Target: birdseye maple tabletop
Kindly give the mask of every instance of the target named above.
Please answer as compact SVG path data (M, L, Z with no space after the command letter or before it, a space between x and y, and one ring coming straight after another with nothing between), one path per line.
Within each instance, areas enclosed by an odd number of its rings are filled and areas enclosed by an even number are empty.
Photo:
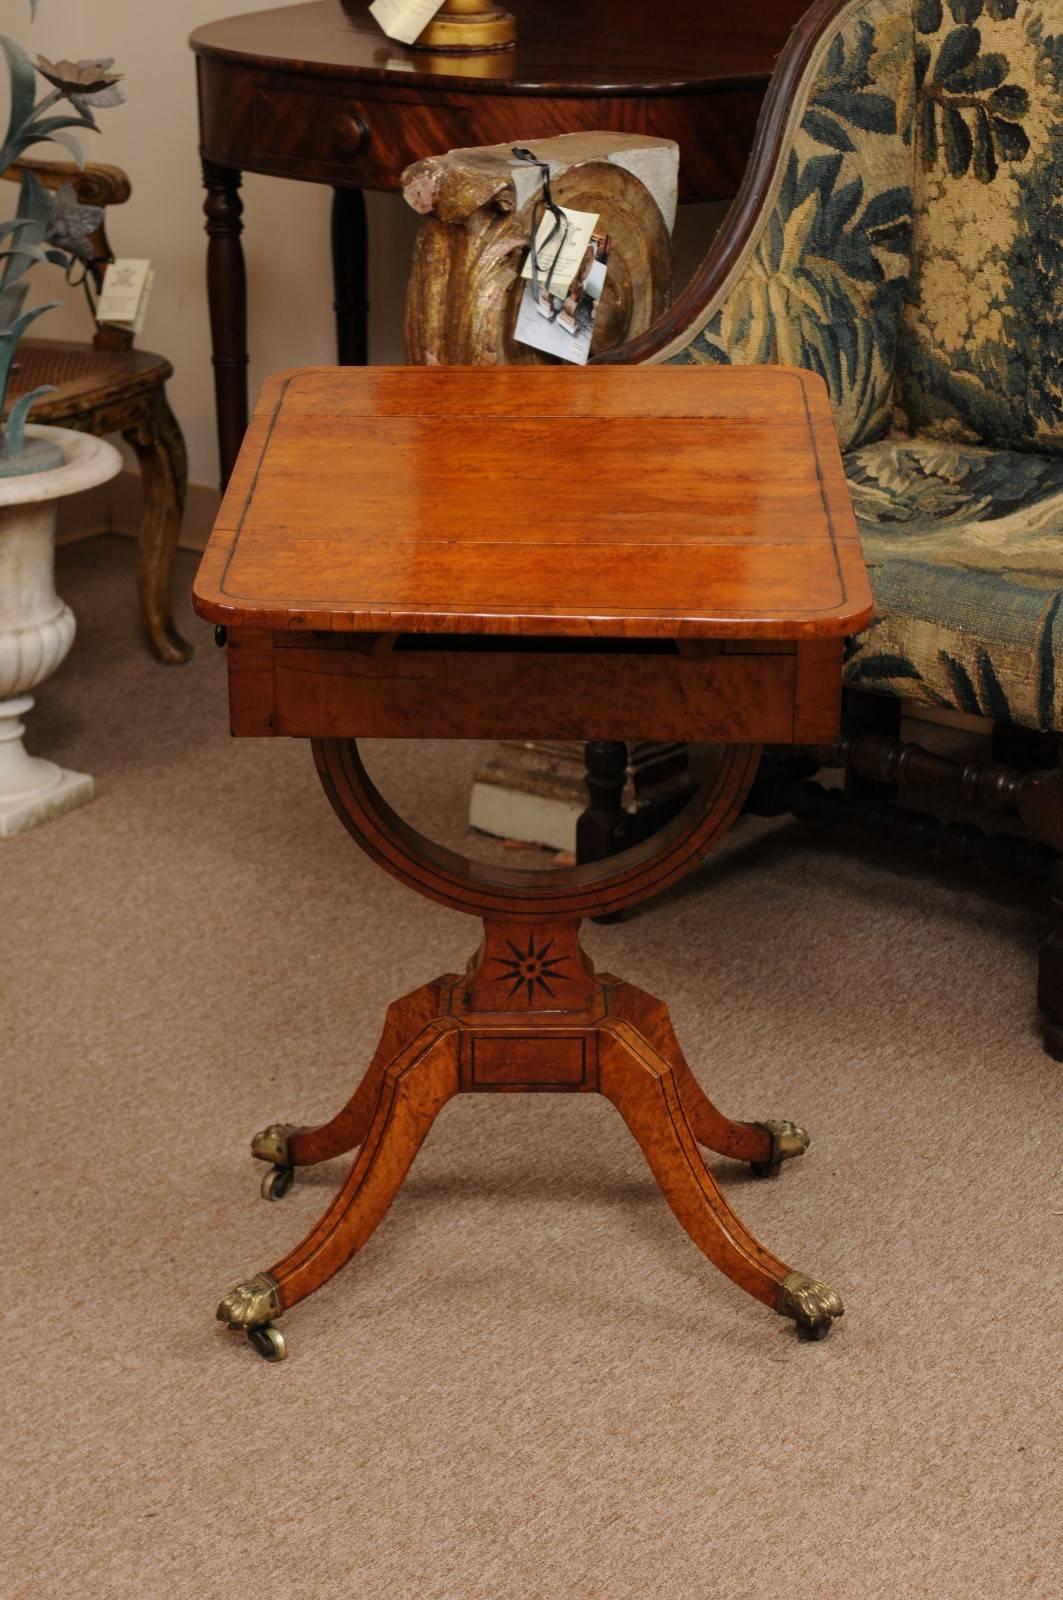
M799 368L646 367L569 370L558 368L306 368L275 376L263 388L195 584L194 607L203 618L235 628L282 631L380 632L670 639L837 639L869 621L872 601L825 385Z

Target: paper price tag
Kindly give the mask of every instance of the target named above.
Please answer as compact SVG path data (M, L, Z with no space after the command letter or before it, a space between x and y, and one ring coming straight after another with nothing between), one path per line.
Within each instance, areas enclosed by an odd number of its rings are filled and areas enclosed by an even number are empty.
M387 36L405 44L412 44L440 9L443 0L374 0L368 10Z
M597 311L605 288L610 244L609 235L595 231L577 258L574 272L565 275L560 288L548 292L541 282L538 296L532 282L527 283L522 293L514 335L517 341L570 363L585 364L589 359Z
M131 326L134 336L139 336L143 330L150 298L154 285L156 273L154 269L149 269L142 292L136 316Z
M560 239L560 231L555 228L555 219L549 212L543 216L536 236L536 251L538 256L540 283L549 293L563 296L578 272L598 220L598 215L560 207L568 225L563 244ZM529 249L521 275L524 280L532 281L532 253ZM549 282L544 282L549 269ZM550 234L553 229L554 235L551 241Z
M120 258L110 263L106 270L96 309L97 321L131 328L135 334L142 328L155 275L149 259Z

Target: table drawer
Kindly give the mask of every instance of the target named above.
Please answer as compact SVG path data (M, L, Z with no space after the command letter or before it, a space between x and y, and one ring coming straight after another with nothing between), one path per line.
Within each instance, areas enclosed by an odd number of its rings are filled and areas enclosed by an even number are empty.
M444 103L425 103L422 98L391 91L386 99L348 93L333 88L321 93L312 86L279 88L268 84L257 86L252 103L252 164L289 170L295 175L350 175L352 168L365 186L390 187L407 164L421 158L426 151L442 151L471 142L470 120L461 106Z
M335 738L383 737L608 739L740 743L827 743L837 734L840 693L841 641L754 644L738 641L676 653L571 653L559 648L533 653L504 648L493 651L378 647L366 639L235 630L229 636L231 730L235 734Z
M683 200L732 196L744 170L763 94L761 81L726 89L645 95L594 93L573 97L538 93L512 94L488 88L470 92L413 88L392 72L380 82L361 80L353 68L346 89L341 77L310 75L295 61L289 70L252 67L243 61L197 54L202 156L220 165L313 181L396 191L404 168L412 162L457 147L540 139L570 132L602 130L639 133L677 140L681 147L680 196Z

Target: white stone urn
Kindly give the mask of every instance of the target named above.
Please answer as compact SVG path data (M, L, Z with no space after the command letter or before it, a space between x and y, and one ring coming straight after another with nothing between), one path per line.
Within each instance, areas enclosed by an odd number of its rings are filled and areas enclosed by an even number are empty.
M30 755L23 746L23 717L35 703L30 693L53 673L71 649L76 629L74 614L56 593L54 577L54 538L58 500L108 481L121 470L121 456L108 442L72 430L30 425L26 435L58 443L65 457L63 465L19 476L0 476L0 838L12 836L93 798L93 778Z

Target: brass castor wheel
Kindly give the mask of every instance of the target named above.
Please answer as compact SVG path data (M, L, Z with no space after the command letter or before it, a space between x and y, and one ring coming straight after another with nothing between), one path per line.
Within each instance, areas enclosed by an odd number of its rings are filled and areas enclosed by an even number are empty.
M248 1341L258 1354L268 1361L273 1362L283 1361L287 1356L287 1344L284 1334L272 1324L267 1323L260 1326L248 1329Z
M752 1175L759 1179L775 1178L779 1175L783 1162L779 1161L753 1162L749 1164Z
M808 1323L796 1322L796 1328L798 1339L807 1342L816 1342L824 1340L829 1334L833 1325L831 1319L823 1322Z
M277 1201L283 1198L291 1187L294 1180L294 1167L281 1165L275 1165L264 1175L261 1185L261 1196L269 1201Z

